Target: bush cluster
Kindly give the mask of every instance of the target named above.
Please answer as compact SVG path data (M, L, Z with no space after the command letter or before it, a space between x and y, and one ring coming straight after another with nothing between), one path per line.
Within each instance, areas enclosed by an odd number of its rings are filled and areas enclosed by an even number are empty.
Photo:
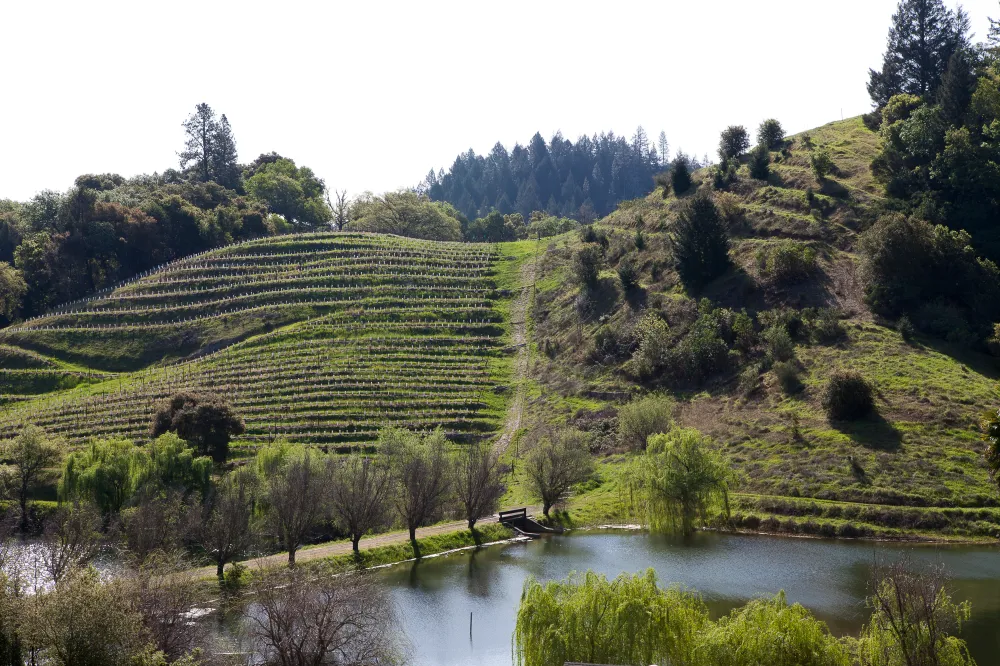
M850 421L862 419L871 414L875 409L874 393L870 383L857 372L835 372L831 377L827 385L823 400L823 406L829 419L841 421Z
M787 240L777 243L764 245L757 250L756 257L756 262L761 275L771 282L786 285L798 283L806 280L816 271L817 257L815 250L807 245L796 241Z

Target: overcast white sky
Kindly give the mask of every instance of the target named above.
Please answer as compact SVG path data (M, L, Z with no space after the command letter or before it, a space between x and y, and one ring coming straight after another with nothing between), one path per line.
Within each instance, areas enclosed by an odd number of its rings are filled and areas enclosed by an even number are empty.
M641 123L652 138L665 129L672 146L700 155L714 150L719 130L732 123L753 126L773 115L792 133L869 110L866 69L879 64L895 0L719 0L636 2L519 2L221 2L201 1L58 2L4 0L0 5L0 57L3 92L0 101L0 198L26 199L41 189L66 190L80 173L115 172L128 176L175 166L185 117L203 100L231 120L242 162L272 149L314 169L330 188L381 191L417 184L430 168L447 167L461 150L488 151L498 139L509 147L539 131L547 139L559 129L567 139L608 129L630 136ZM986 35L987 15L1000 16L997 0L965 1L978 37Z

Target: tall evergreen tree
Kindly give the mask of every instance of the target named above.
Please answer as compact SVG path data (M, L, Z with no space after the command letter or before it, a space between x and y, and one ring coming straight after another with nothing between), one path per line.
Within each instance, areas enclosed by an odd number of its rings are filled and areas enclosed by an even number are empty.
M179 154L181 170L186 170L189 165L193 165L193 170L201 180L206 182L211 179L211 164L215 146L214 142L217 136L218 126L215 113L207 103L199 103L194 111L182 125L185 132L185 149Z
M936 94L951 57L956 51L968 45L969 18L960 7L957 11L950 11L941 0L901 0L893 17L881 71L871 70L868 91L876 106L883 107L894 94L908 93L924 97Z
M950 123L954 125L961 125L970 102L977 83L971 55L966 49L962 48L955 51L950 58L937 95L943 117Z
M238 159L235 140L227 117L223 113L216 126L212 143L211 164L211 176L214 181L230 189L234 189L239 185L240 169L237 160Z
M669 162L669 143L664 130L659 133L658 141L660 168L666 168Z

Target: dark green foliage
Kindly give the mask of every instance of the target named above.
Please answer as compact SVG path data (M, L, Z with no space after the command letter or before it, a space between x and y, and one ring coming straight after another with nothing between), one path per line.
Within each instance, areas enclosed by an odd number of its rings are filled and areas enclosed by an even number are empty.
M527 220L534 211L542 211L551 216L570 218L586 223L592 221L594 215L602 217L614 210L619 202L644 196L653 189L653 175L662 169L660 158L641 126L631 140L611 134L581 136L574 144L557 133L548 143L537 132L526 146L517 143L510 151L498 142L487 155L478 155L471 150L459 155L447 171L430 172L417 189L432 200L448 202L469 220L485 216L494 208L502 214L519 213Z
M962 125L976 87L976 77L972 60L974 56L966 49L962 48L955 51L949 60L940 87L937 92L937 99L943 118L952 125Z
M766 343L769 357L774 361L779 362L786 362L793 358L795 353L793 340L785 327L781 326L774 326L764 331L763 337Z
M721 133L718 154L721 161L740 158L746 153L750 146L750 141L749 134L744 126L729 126Z
M792 361L779 362L774 364L773 370L779 386L783 393L787 395L793 395L799 393L804 388L799 376L797 365Z
M680 197L689 191L692 185L691 170L690 159L683 152L679 152L672 162L670 172L671 185L676 196Z
M872 387L860 374L853 372L836 372L829 379L823 398L823 406L829 420L850 421L862 419L871 414L875 408L874 396Z
M634 238L634 244L637 250L642 251L645 247L645 237L641 229L636 231Z
M686 288L697 290L724 273L730 267L728 234L717 208L710 197L702 195L695 198L682 209L673 230L672 241L677 271Z
M465 239L474 242L497 242L512 241L528 237L529 229L525 226L523 217L518 213L503 215L494 210L483 218L478 218L469 224L465 234ZM533 226L533 230L537 232L540 237L550 236L563 232L558 223L558 218L545 218L556 222L553 228L549 228L553 224Z
M833 168L833 162L827 150L821 148L812 152L810 159L810 164L815 176L818 181L822 182Z
M968 43L969 19L962 10L952 11L940 0L901 0L893 17L881 71L869 70L868 92L877 107L884 106L893 95L904 93L932 97L937 91L952 55Z
M757 143L764 146L770 150L780 150L784 144L785 132L779 121L772 118L762 122L757 131Z
M332 212L324 200L325 184L307 167L297 167L292 159L282 158L275 161L263 164L247 177L246 188L248 193L266 203L271 211L285 218L289 223L313 227L327 224L332 218Z
M770 153L768 148L765 144L760 144L751 151L749 156L748 167L751 178L758 180L766 181L770 174Z
M992 324L1000 318L1000 269L991 261L978 258L971 246L971 238L968 233L952 230L898 214L892 214L879 219L860 239L862 277L866 300L877 313L893 318L907 313L919 329L944 336L957 329L968 328L980 341L991 332Z
M896 322L896 329L897 331L905 341L911 341L915 333L915 329L909 317L903 314Z
M243 420L236 414L230 405L219 396L212 394L178 393L162 405L154 417L151 427L151 436L156 437L167 432L175 432L181 438L195 446L201 454L211 456L216 463L223 463L228 456L229 443L232 436L243 434L245 427Z
M602 248L596 243L587 243L575 252L573 263L573 273L578 283L586 289L593 289L598 285L600 272L604 262Z
M620 261L617 270L618 275L623 289L627 292L636 288L639 283L639 271L633 258L627 256Z
M799 283L809 278L816 271L816 253L812 248L805 244L789 240L776 243L764 245L757 250L756 261L761 275L772 282L785 285Z
M737 182L738 178L737 172L739 165L737 160L733 159L727 159L722 161L712 169L712 184L714 189L722 191L727 189L732 185Z

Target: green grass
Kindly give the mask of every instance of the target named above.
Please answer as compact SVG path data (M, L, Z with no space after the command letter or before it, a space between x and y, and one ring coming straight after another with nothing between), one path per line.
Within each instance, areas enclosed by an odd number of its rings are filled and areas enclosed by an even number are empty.
M18 371L0 381L10 408L0 415L0 437L12 435L22 422L33 422L78 444L93 435L145 439L154 408L167 396L182 389L223 393L247 422L247 433L235 446L237 453L278 437L346 449L372 442L381 426L394 424L425 431L439 426L458 441L491 436L502 421L508 396L494 388L508 384L512 365L504 350L510 339L509 308L514 295L502 285L513 285L523 261L534 251L533 243L512 243L502 256L496 246L429 242L374 235L321 233L293 235L248 242L182 260L95 299L0 332L7 354L38 365L38 359L53 358L61 370ZM85 386L69 387L80 378L66 370L73 363L96 368L133 369L117 375L89 373ZM197 351L195 360L180 358Z

